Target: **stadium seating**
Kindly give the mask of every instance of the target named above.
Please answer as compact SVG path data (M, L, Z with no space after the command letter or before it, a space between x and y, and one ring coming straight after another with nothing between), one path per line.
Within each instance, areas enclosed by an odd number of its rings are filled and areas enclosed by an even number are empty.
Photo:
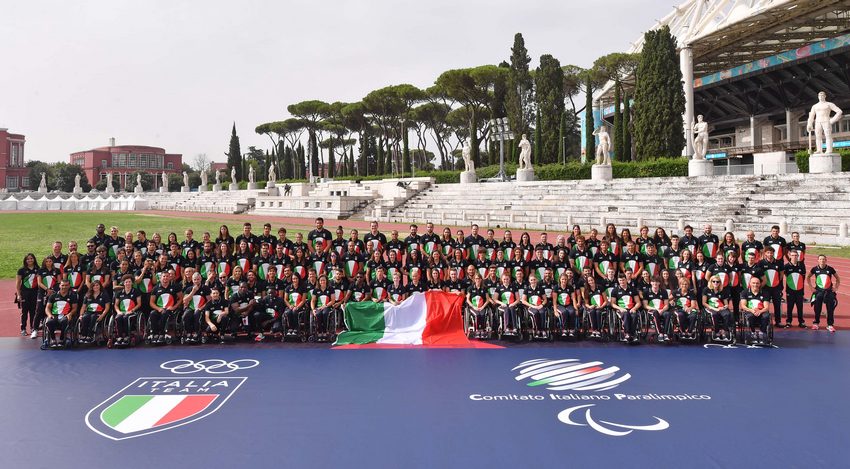
M847 244L846 233L841 233L841 224L849 220L840 218L841 213L850 213L850 187L846 183L846 174L795 174L760 176L727 176L696 178L667 178L619 179L603 184L590 181L543 181L519 183L439 184L421 192L405 203L393 209L382 219L394 222L431 222L462 226L471 223L520 229L552 229L563 230L569 225L578 224L587 229L613 223L620 227L636 227L640 224L679 231L681 224L713 223L718 231L731 219L734 231L742 238L744 229L753 229L758 234L767 233L771 225L787 223L787 231L799 231L808 240L826 243Z
M258 195L262 191L252 190L237 190L239 191L196 192L180 193L182 192L166 193L146 192L143 197L148 201L150 210L185 211L215 213L243 213L253 206Z

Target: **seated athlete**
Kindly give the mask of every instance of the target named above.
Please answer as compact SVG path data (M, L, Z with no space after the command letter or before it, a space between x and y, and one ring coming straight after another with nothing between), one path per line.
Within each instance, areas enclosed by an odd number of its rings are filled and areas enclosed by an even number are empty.
M696 299L696 295L690 287L692 282L685 278L679 278L679 287L672 293L672 304L679 321L680 333L689 338L693 338L695 333L694 328L697 323L699 311Z
M553 313L560 330L562 336L574 337L577 324L576 317L577 291L573 284L573 270L566 270L560 277L557 284L552 290L551 295L553 307Z
M266 289L265 294L257 303L253 315L253 323L257 334L254 340L261 343L265 338L264 331L270 329L272 334L280 333L282 329L282 317L286 306L283 300L278 294L274 286L269 285Z
M657 334L657 338L659 342L665 342L669 340L665 332L670 330L670 323L672 316L669 301L669 294L666 289L661 287L661 279L657 276L650 279L650 288L644 291L643 296L643 306L646 311L654 317L656 326L658 327Z
M497 286L491 299L498 308L502 316L503 332L515 334L518 327L517 314L517 310L520 300L515 284L511 282L511 278L509 272L503 272L501 279L501 284Z
M230 309L228 303L217 289L212 289L210 296L210 300L205 306L203 312L203 318L205 329L207 333L217 334L220 342L224 342L223 332L229 330L229 325L231 318Z
M524 289L521 300L522 304L526 307L529 317L536 328L534 332L534 338L540 338L545 337L549 328L548 313L548 299L536 276L533 275L529 277L528 287Z
M623 272L617 275L618 285L613 288L611 292L611 306L623 322L623 326L625 331L625 341L634 343L638 340L635 335L638 318L638 312L641 306L638 294L629 284L627 278L627 273Z
M708 314L710 314L714 321L714 337L723 340L732 339L735 327L733 314L728 307L731 297L727 289L722 288L721 279L715 275L710 277L708 286L702 291L703 306Z
M762 288L761 280L756 277L751 277L747 290L742 293L740 301L740 310L743 311L745 320L751 331L755 336L756 342L764 342L767 331L770 321L769 304L770 306L770 295L766 290ZM756 331L757 324L760 330Z

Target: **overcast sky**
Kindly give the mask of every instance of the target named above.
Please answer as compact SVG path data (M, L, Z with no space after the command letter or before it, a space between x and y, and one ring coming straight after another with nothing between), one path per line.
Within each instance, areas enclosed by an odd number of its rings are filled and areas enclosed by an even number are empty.
M2 7L3 24L0 34L0 126L26 135L26 160L67 161L71 152L107 145L111 136L120 144L137 144L164 147L168 152L181 153L188 164L198 152L224 162L232 124L235 120L244 152L249 145L270 149L270 141L252 130L260 123L287 118L286 105L305 99L355 102L372 90L392 84L408 83L427 88L443 70L507 61L515 32L522 32L535 67L541 54L552 53L563 64L590 65L595 58L610 52L627 50L631 42L671 10L675 0L610 0L605 2L568 0L480 1L419 0L321 1L310 2L262 1L16 1L6 0Z

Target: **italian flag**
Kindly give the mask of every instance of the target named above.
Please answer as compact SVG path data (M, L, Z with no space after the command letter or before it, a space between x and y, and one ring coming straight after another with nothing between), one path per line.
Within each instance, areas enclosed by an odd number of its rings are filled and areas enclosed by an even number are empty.
M78 288L82 285L83 277L82 272L69 272L68 279L70 283L72 288Z
M758 299L751 299L747 301L747 306L752 310L758 310L763 308L764 306L764 302Z
M345 262L345 272L347 277L354 277L360 270L360 265L357 261L353 260L349 260Z
M667 259L667 268L670 269L676 269L680 260L680 256L672 256Z
M52 306L51 314L56 315L68 315L71 311L71 305L68 301L60 300L53 303Z
M591 306L597 307L601 306L603 302L602 297L603 296L599 294L595 294L590 297L590 302Z
M471 302L476 308L480 308L484 306L486 302L486 301L483 296L478 295L471 297Z
M611 269L611 265L610 261L605 260L607 261L601 261L598 265L598 267L600 271L603 275L607 275L607 272Z
M435 242L431 241L427 242L423 244L423 249L426 254L430 256L435 250L436 246L437 246Z
M136 285L140 292L146 294L151 292L152 290L152 282L150 278L142 278L140 282Z
M657 310L661 310L664 306L664 300L660 299L653 299L649 301L649 304L651 308Z
M566 293L559 293L557 297L558 304L564 306L568 305L571 303L571 299L570 294Z
M630 296L623 296L617 300L617 304L622 308L626 309L630 309L634 307L635 306L633 298Z
M25 277L22 278L22 286L27 289L31 289L34 288L36 275L34 274L30 274Z
M193 295L190 301L189 306L194 310L201 310L206 304L206 297L202 295Z
M247 273L248 270L251 270L251 264L248 258L240 258L238 259L237 260L237 266L241 267L243 271L243 273Z
M766 286L771 287L775 287L779 285L780 281L779 275L777 270L770 269L765 271L764 275L764 279Z
M443 244L442 247L442 252L445 257L452 257L454 248L449 244Z
M117 253L120 248L120 246L116 245L111 245L110 247L109 245L108 255L111 259L115 259L118 257Z
M126 314L132 310L136 305L134 300L130 299L122 299L118 304L118 312Z
M831 289L832 285L831 275L827 274L819 274L815 277L816 285L819 289Z
M690 304L690 300L686 297L681 297L676 300L677 304L680 308L688 308Z
M258 266L258 270L259 278L262 280L267 280L268 278L268 271L270 264L268 263L262 263Z
M462 307L464 300L463 295L441 292L430 291L423 293L415 293L401 304L396 306L385 303L349 303L345 309L345 322L349 330L340 334L334 345L364 344L371 343L405 345L442 345L447 346L470 345L463 331Z
M373 251L382 251L383 247L381 241L378 239L373 239L368 242L371 246Z
M328 295L323 294L316 297L317 299L317 307L323 307L327 305L330 301L330 296Z
M320 276L326 274L325 263L324 261L314 261L313 263L313 267L316 272L317 276Z
M538 280L542 281L545 275L545 272L546 268L544 267L538 267L535 271L534 273Z
M713 242L709 241L704 244L702 250L704 255L708 258L713 259L717 255L718 251L717 245Z
M200 269L200 273L205 280L207 277L214 267L214 263L212 262L205 262L201 264Z
M530 295L526 301L530 304L534 306L539 306L543 304L543 298L538 295Z
M156 300L156 304L161 308L169 309L173 308L174 304L174 300L173 296L169 293L162 293Z
M515 248L510 247L506 247L503 249L504 257L506 260L513 259L513 251Z
M719 309L725 307L725 305L724 301L719 298L715 297L712 297L708 299L708 303L712 308Z
M307 270L305 266L299 265L297 265L293 267L292 271L296 274L302 279L305 279L307 274Z
M204 410L216 400L219 394L203 394L201 395L125 395L104 410L101 414L101 418L104 423L115 430L124 434L128 434L150 429L169 424L193 416Z
M646 270L650 272L651 276L656 276L660 274L660 272L661 266L658 264L654 262L650 262L646 264Z
M227 262L219 262L217 266L217 272L220 276L220 274L224 274L229 277L230 276L231 268L230 264Z
M579 273L583 272L583 269L589 267L590 261L588 257L584 256L580 256L574 259L574 265L576 269Z
M103 306L96 302L89 302L86 308L86 311L92 313L99 313L103 312L104 308Z

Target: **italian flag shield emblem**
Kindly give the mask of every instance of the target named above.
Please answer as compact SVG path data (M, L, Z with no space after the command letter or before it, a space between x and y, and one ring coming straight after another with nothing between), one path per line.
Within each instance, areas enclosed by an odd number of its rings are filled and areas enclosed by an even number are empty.
M145 277L143 277L140 282L135 286L141 293L146 294L151 293L152 289L152 279Z
M201 310L206 304L206 300L205 296L201 295L193 295L189 305L192 309L196 310Z
M354 277L360 270L360 265L357 261L353 260L349 260L345 262L345 270L346 276L350 277Z
M664 300L660 299L653 299L649 301L651 308L657 310L661 310L664 306Z
M427 241L429 242L424 243L423 248L424 252L429 256L435 251L436 247L436 243L432 241Z
M560 305L565 306L570 304L571 303L571 299L569 294L564 292L565 293L559 293L557 297L558 303Z
M217 265L217 272L219 275L224 274L228 277L230 277L231 271L231 267L229 263L227 262L219 262Z
M718 251L718 246L713 242L709 241L704 244L702 248L703 253L706 258L712 259L717 255Z
M579 256L574 259L574 266L577 272L581 272L590 265L590 261L588 257L584 256Z
M237 261L237 266L241 267L243 271L243 273L248 273L246 272L252 269L252 268L250 260L246 258L238 258Z
M387 294L385 288L379 286L372 289L372 298L376 300L382 301L386 299L387 298Z
M71 305L68 301L60 300L53 303L52 306L51 313L54 315L68 315L71 310Z
M725 307L725 304L723 300L719 298L716 297L712 297L708 299L708 303L712 308L719 309Z
M174 304L174 300L173 296L169 293L163 293L156 299L156 303L160 308L169 309L173 308Z
M676 300L678 307L683 309L688 308L690 304L690 300L686 297L681 297Z
M753 310L758 310L763 308L764 306L764 302L758 299L751 299L747 301L747 307Z
M598 294L595 294L590 297L590 302L591 306L598 307L602 305L603 304L602 295Z
M611 269L611 265L610 261L604 260L606 261L600 261L598 265L599 269L603 275L607 275L608 271Z
M481 295L476 295L471 298L471 302L475 308L481 308L485 303L484 299Z
M799 291L803 289L803 276L796 272L793 272L785 276L785 283L788 287L789 290Z
M118 302L118 312L124 314L128 313L133 310L136 306L135 301L131 299L124 299Z
M95 433L112 440L123 440L168 430L188 424L209 416L218 410L248 378L218 377L200 377L190 378L170 376L172 377L143 377L137 379L89 411L85 417L86 424Z
M543 299L538 295L530 295L528 298L528 303L534 306L539 306L543 304Z
M667 259L667 268L670 269L674 269L678 268L678 264L680 260L680 256L672 256Z
M214 263L212 262L205 262L200 265L200 273L205 280L214 267Z
M78 288L82 285L83 279L83 274L80 272L68 272L68 278L69 282L72 288Z
M816 286L821 289L828 289L832 288L832 284L831 275L827 274L818 274L815 278Z
M258 275L261 280L268 280L268 271L270 264L268 263L261 263L258 267L257 271Z
M36 275L34 274L29 274L22 278L22 286L27 289L31 289L34 288L36 280Z
M634 301L632 297L630 296L625 296L618 299L617 303L621 308L630 309L634 307Z
M514 302L515 302L515 296L513 292L508 291L502 293L500 298L503 304L504 303L510 304Z
M779 272L773 269L765 270L764 277L765 286L771 287L775 287L779 285L780 281Z
M292 268L294 273L298 275L301 279L305 279L306 278L307 270L305 266L301 265L297 265Z

